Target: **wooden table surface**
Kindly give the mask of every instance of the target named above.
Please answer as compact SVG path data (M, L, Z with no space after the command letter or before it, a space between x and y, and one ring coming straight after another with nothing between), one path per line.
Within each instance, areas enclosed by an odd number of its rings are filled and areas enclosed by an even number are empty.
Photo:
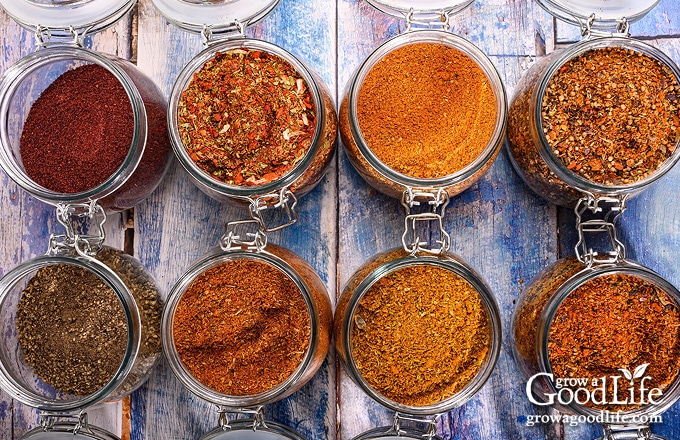
M437 430L444 439L592 439L602 434L598 426L525 426L523 416L539 412L527 401L522 380L511 356L510 322L515 303L527 282L549 263L574 251L573 214L542 201L522 183L503 150L489 172L475 186L453 199L445 216L445 226L452 236L452 249L480 272L494 292L502 312L504 341L496 369L482 390L464 406L442 416ZM292 249L310 263L321 276L333 298L359 265L372 255L400 245L404 214L398 202L373 191L351 168L341 148L332 168L318 187L299 201L299 223L269 237L271 241ZM189 264L216 245L225 222L247 217L246 211L210 200L190 182L186 173L176 164L156 191L132 211L109 217L107 244L129 250L153 273L165 294ZM404 22L379 13L362 0L283 0L270 16L248 30L248 36L274 42L307 62L329 86L337 103L342 97L349 77L363 59L383 41L404 31ZM494 61L510 96L530 59L581 38L573 27L558 23L531 0L478 0L452 19L452 30L480 47ZM90 421L126 439L143 440L195 439L218 424L212 406L184 390L163 361L145 385L124 401L89 409ZM337 364L332 352L314 379L291 397L266 407L266 416L294 428L308 439L350 439L367 429L391 423L391 413L362 394ZM182 66L201 50L201 38L170 26L155 10L150 0L140 0L136 8L114 27L86 39L87 47L134 60L167 94ZM677 201L680 173L677 167L651 189L632 200L618 227L630 258L649 266L680 287L680 205ZM46 251L49 233L59 231L53 208L30 197L0 171L0 274ZM631 27L632 34L665 51L676 63L680 63L680 1L662 0L648 16ZM18 439L39 422L35 411L0 393L0 439ZM33 36L0 12L0 33L2 37L1 71L33 50ZM664 425L655 425L653 431L671 438L680 438L680 403L664 414Z

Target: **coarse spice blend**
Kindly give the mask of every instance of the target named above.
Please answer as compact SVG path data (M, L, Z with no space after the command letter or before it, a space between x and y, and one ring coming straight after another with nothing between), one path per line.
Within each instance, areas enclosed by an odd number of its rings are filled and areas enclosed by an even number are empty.
M435 43L415 43L399 47L386 54L372 67L364 79L359 92L357 106L357 117L362 135L371 151L388 167L400 173L417 178L438 178L453 174L469 165L485 151L497 124L497 106L495 93L485 73L470 56L453 47Z
M179 358L189 373L204 386L223 394L233 396L250 396L270 390L279 385L295 373L307 354L311 335L311 322L307 305L298 287L284 272L265 262L243 258L223 262L206 270L193 280L182 295L173 318L173 330L174 342Z
M113 376L121 364L127 343L127 325L122 305L113 290L95 274L79 266L61 264L44 267L38 270L28 283L22 294L17 311L17 328L18 338L27 363L33 367L36 375L56 389L69 394L84 395L93 393L102 388Z
M658 61L642 53L619 47L608 47L585 52L565 63L551 78L542 100L542 129L553 153L567 168L585 179L605 185L624 185L633 183L645 178L658 169L675 150L680 138L680 86L672 71Z
M548 337L548 355L553 374L560 378L600 378L604 376L621 376L621 368L634 372L638 366L648 365L645 375L651 378L644 383L647 389L659 388L663 392L677 379L680 362L680 311L677 303L656 285L638 276L621 273L613 273L596 277L586 282L570 293L559 306L551 322ZM597 405L588 401L587 406L616 412L634 409L641 405ZM615 402L614 381L609 380L606 389L606 402ZM590 383L587 387L592 393L595 388Z
M399 404L413 406L428 406L450 398L465 388L481 370L490 348L491 340L491 326L488 314L479 294L470 283L452 271L437 266L417 264L400 268L382 277L371 286L360 300L354 313L350 339L352 357L364 380L378 393Z
M277 180L291 171L310 149L316 129L316 111L308 85L291 64L277 55L261 50L243 48L218 52L197 71L181 95L178 106L178 129L183 144L192 161L213 178L230 185L239 186L256 186Z

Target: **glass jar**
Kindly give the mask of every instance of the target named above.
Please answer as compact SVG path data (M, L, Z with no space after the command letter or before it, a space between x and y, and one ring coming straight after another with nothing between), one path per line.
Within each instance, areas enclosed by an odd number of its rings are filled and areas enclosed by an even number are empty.
M425 21L439 20L439 25L448 30L448 16L472 2L449 2L435 13L435 5L418 4L416 14L401 4L410 2L376 2L371 3L379 9L407 19L408 32L388 40L375 50L360 66L350 81L340 109L340 135L349 160L362 177L375 189L394 198L400 198L407 188L421 188L442 189L452 196L461 193L481 177L489 168L501 148L505 134L507 101L504 86L493 64L485 54L470 42L445 30L410 30ZM407 83L388 87L391 81L379 81L383 90L399 89L400 96L380 96L370 93L375 101L362 105L362 90L373 73L388 70L385 63L394 58L415 55L426 47L448 50L441 58L459 57L444 67L435 64L441 56L431 54L420 60L401 60L402 66L392 69L402 74L403 67L411 71L441 72L435 77L425 79L427 86L432 88L432 96L427 96L420 90L411 92ZM376 123L382 128L373 130L372 141L367 140L366 126L362 129L362 115L378 114ZM420 107L430 105L443 113L435 116L432 111L428 114ZM464 106L474 107L468 101L476 98L474 113L467 112ZM446 118L448 104L451 109L445 128L439 119ZM454 67L464 61L471 64L455 72ZM470 92L470 96L458 97L462 89ZM462 75L473 75L476 88L473 93L473 81ZM388 152L385 146L389 141L395 147ZM445 147L442 141L448 138L452 145ZM413 151L412 156L406 157L406 151ZM404 109L394 104L402 102ZM422 88L426 86L419 83L415 87ZM389 120L393 114L397 122ZM468 151L461 151L461 143ZM410 78L401 76L405 82Z
M666 325L663 319L666 312L680 316L680 292L661 276L647 268L624 258L615 263L586 265L574 257L559 260L548 267L527 286L520 299L512 323L514 357L520 370L528 382L527 391L532 402L539 405L550 405L581 422L596 422L603 425L606 434L615 439L662 438L651 434L648 427L655 417L663 413L680 398L680 381L677 376L666 382L664 389L652 395L645 385L651 388L651 373L661 358L639 365L606 365L599 362L600 353L610 349L611 359L605 359L611 364L616 363L616 356L643 362L639 356L656 349L659 340L672 339L678 329ZM579 345L581 340L594 332L589 327L603 327L607 321L611 322L607 328L616 326L617 330L608 335L609 341L605 340L581 347L577 352L591 361L573 361L588 368L610 368L609 373L590 378L572 386L565 385L565 379L577 379L555 372L556 363L561 363L561 350L569 350L570 345L561 345L572 338L562 327L571 320L579 321L583 328L575 336ZM618 294L640 304L646 304L651 313L639 318L644 321L643 327L653 333L642 336L646 343L631 347L631 353L626 354L624 341L633 330L627 324L633 318L621 315L615 308ZM575 302L594 309L592 317L571 308ZM590 386L600 388L602 399L596 391L584 389ZM673 350L660 349L667 356L672 356ZM609 385L605 381L615 384L611 395ZM637 405L623 406L631 402ZM601 312L600 319L594 315Z
M206 194L215 200L241 203L259 199L265 205L277 205L282 198L275 195L292 194L296 196L306 194L321 180L333 156L337 131L337 117L330 92L319 76L303 62L287 51L273 44L245 37L246 27L263 18L278 4L278 0L193 3L174 0L154 0L154 5L170 22L188 31L202 33L206 48L188 63L180 73L171 91L168 113L170 137L176 155L194 183ZM292 107L291 113L280 106L281 114L276 108L275 92L261 94L262 102L250 103L246 94L239 95L240 102L230 102L220 119L200 120L195 112L188 114L194 126L200 123L216 137L225 136L216 148L212 148L206 140L200 136L198 126L193 134L182 131L181 112L187 105L183 97L196 75L221 56L250 52L257 59L280 60L282 65L288 65L301 80L296 83L297 93L303 95L308 91L311 99L308 110ZM247 130L258 121L254 118L267 119L265 126L272 128L288 115L290 128L278 133L246 133L258 140L243 151L245 139L238 138L240 131ZM297 144L295 137L301 133L289 119L299 117L298 109L303 113L309 110L314 121L312 131L306 114L302 115L305 127L309 127L311 136ZM286 150L287 154L299 149L306 150L302 156L274 158L255 152L259 149L270 151ZM271 89L283 90L284 83L273 77L267 77L272 83ZM253 111L259 114L244 117L249 124L242 124L238 116L244 111ZM232 138L234 151L223 145L228 143ZM234 21L225 21L222 17L234 17ZM252 70L270 68L263 65ZM273 172L274 166L282 168ZM208 158L203 154L215 154ZM230 177L219 175L226 172ZM253 86L262 87L259 82Z
M322 280L307 263L291 251L273 244L247 245L231 242L210 253L194 263L176 283L169 295L162 319L162 342L169 365L182 384L194 394L218 406L221 412L219 433L230 425L225 413L246 413L255 416L248 427L259 433L271 423L262 421L262 405L279 400L293 393L310 380L321 365L329 349L332 323L332 310L329 297ZM270 347L245 354L245 360L237 366L231 365L228 375L238 367L241 375L234 373L234 380L240 383L224 385L226 374L217 373L226 370L222 354L237 357L238 347L221 347L228 341L249 341L249 345ZM228 289L244 289L240 296L248 296L248 311L226 316L216 316L236 308L233 292ZM192 350L201 351L200 344L212 345L209 341L222 345L218 352L201 357L201 367L197 369ZM288 344L287 337L294 337L290 351L298 353L292 363L287 356L280 360L281 344ZM215 294L209 303L181 303L192 300L194 285L202 295ZM231 338L221 334L207 335L208 330L218 332L210 319L220 320L223 329L236 332ZM276 363L275 370L291 370L287 377L270 378L272 363ZM273 284L266 295L254 287L267 285L270 279ZM299 326L298 319L308 322L308 336L298 336L307 326ZM284 313L290 306L301 314L293 318L294 313ZM206 367L212 372L208 376L197 377ZM245 323L238 318L252 312ZM178 334L176 328L183 329L188 326L192 329ZM249 280L243 281L243 277L257 277L260 281ZM211 380L210 375L218 376L215 382L205 383ZM299 309L287 301L303 304ZM274 314L277 309L285 314L278 317ZM213 313L209 316L205 313L208 307ZM278 342L270 346L272 337ZM279 296L264 298L270 294ZM285 286L291 291L283 292ZM208 432L205 438L212 438ZM279 331L289 336L279 335Z
M619 51L627 56L640 55L642 60L658 63L660 69L680 82L680 70L674 62L657 48L628 37L628 24L642 17L656 4L657 0L640 2L618 2L614 5L607 2L565 2L561 7L552 0L538 2L554 15L580 25L588 39L540 58L530 68L518 84L509 109L508 140L510 159L518 173L532 190L555 205L572 206L584 194L614 196L634 195L640 193L670 170L680 158L678 131L674 122L668 124L670 140L666 146L661 140L662 122L654 120L647 137L648 147L634 142L644 136L639 120L650 120L645 112L661 114L654 106L648 109L642 104L658 92L647 91L652 74L635 73L640 70L630 65L622 69L638 76L623 84L625 90L615 89L602 91L610 87L610 78L600 73L559 80L577 63ZM582 121L572 108L584 109L582 115L590 109L600 109L597 123L591 125L591 118ZM558 98L552 90L568 83L570 92L553 107L548 103ZM670 107L677 114L676 92L661 92ZM610 120L627 121L626 127L614 127ZM557 120L560 107L564 108L566 123ZM613 142L618 148L613 152L607 152L606 146ZM627 97L633 104L617 103L620 97ZM604 61L608 71L617 68L616 64ZM604 34L602 30L615 28L616 33ZM653 157L655 163L646 163L646 156ZM622 111L612 118L611 111ZM613 86L620 86L612 79Z
M0 82L0 145L0 165L17 184L37 198L49 203L84 203L96 200L109 212L130 208L149 195L158 185L168 168L172 158L166 127L166 101L160 89L132 63L114 56L98 53L82 47L82 40L91 25L96 31L112 24L130 9L135 1L93 1L70 4L59 2L60 9L48 2L42 4L20 0L2 1L3 6L20 24L35 32L41 49L23 58L4 72ZM49 160L43 153L41 161L47 168L61 171L63 177L58 178L50 174L37 178L35 171L28 173L24 155L30 153L21 149L22 137L29 113L42 93L54 87L64 87L63 74L88 65L95 65L107 70L122 87L131 107L130 133L121 134L121 146L130 137L129 148L124 156L110 158L107 153L88 153L94 157L81 160L87 153L71 156L55 152ZM58 128L34 123L30 131L44 143L46 138L57 143L70 143L76 140L66 138L74 131L59 132ZM83 182L72 189L52 186L55 180ZM70 19L71 29L63 24L65 11ZM98 176L100 166L112 171ZM68 35L73 39L58 41L55 37ZM82 124L102 124L88 119ZM30 25L39 17L41 26ZM49 135L48 130L57 131L59 135ZM90 115L80 114L79 118L87 119ZM108 129L102 127L103 137ZM36 118L46 118L36 113ZM85 174L81 169L90 169ZM120 105L113 101L109 105Z
M499 354L501 341L501 326L499 310L489 289L479 275L458 257L445 252L434 255L423 253L411 254L400 248L373 257L354 274L345 287L336 308L334 324L335 348L353 381L368 395L383 405L397 412L395 426L381 433L400 431L398 422L405 419L402 415L429 416L446 412L467 402L483 385L491 373ZM451 364L453 359L460 359L461 363L451 377L434 377L431 384L408 386L409 378L425 376L433 368L438 371ZM430 359L413 345L426 338L428 347L446 347L446 353L434 354L429 350ZM381 354L380 343L389 348L387 354ZM409 350L418 353L412 365ZM389 353L396 353L397 359L389 359ZM410 329L409 324L424 327ZM430 429L434 432L434 422L430 421ZM409 291L418 298L411 300ZM453 331L456 337L445 333Z
M160 326L162 306L159 290L151 277L136 259L115 249L105 246L87 251L83 248L57 251L25 262L8 272L0 281L0 324L7 339L0 349L0 387L18 401L41 411L41 427L37 431L74 433L73 426L84 430L88 420L83 410L101 401L117 400L130 394L144 382L160 358L161 342ZM77 339L78 354L70 351L73 344L58 340L62 336ZM55 422L56 418L67 417L71 412L80 423ZM64 281L68 286L58 286L59 280L84 280L80 286ZM95 377L107 368L113 372L111 377ZM111 311L95 317L95 309ZM43 438L36 432L25 438ZM60 334L58 329L66 329L67 335ZM72 370L73 377L62 374ZM107 327L106 322L116 323ZM83 366L86 361L90 367Z

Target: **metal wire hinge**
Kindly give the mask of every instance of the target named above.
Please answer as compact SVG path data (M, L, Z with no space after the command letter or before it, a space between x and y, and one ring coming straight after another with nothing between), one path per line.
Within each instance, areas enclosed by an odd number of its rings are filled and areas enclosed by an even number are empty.
M81 432L87 432L91 434L94 434L91 429L88 422L88 414L82 410L78 414L60 413L40 413L40 426L43 431L49 431L53 429L58 419L75 419L77 420L73 428L72 433L75 435Z
M393 419L393 423L388 433L393 433L399 436L409 433L404 428L404 422L411 422L411 424L418 423L423 423L426 425L426 429L423 433L422 438L431 439L436 436L436 425L441 415L437 414L430 418L420 418L401 415L396 412Z
M231 24L234 30L226 32L226 36L219 38L215 38L213 31L213 26L211 25L204 24L201 31L202 43L204 47L209 46L212 42L232 38L234 37L239 38L245 38L246 34L247 22L242 22L236 19L234 19Z
M413 255L421 251L433 254L439 254L448 251L450 247L450 235L444 230L443 223L443 217L445 213L445 209L449 202L449 195L442 189L434 190L427 190L407 188L402 195L401 202L405 209L406 213L404 232L402 236L402 243L405 250ZM439 238L434 243L438 246L431 246L428 240L422 240L421 236L423 229L418 227L419 224L431 224L433 223L438 227ZM411 213L415 207L420 207L425 208L424 212L416 213Z
M224 431L232 429L228 415L229 414L236 414L236 418L239 415L248 415L252 416L252 430L255 431L260 428L268 428L264 420L263 410L263 406L258 406L254 408L230 408L218 405L217 405L215 410L219 413L218 424L220 428Z
M250 206L249 206L251 218L257 221L260 225L262 231L267 233L279 230L292 225L297 222L298 216L295 210L297 203L297 199L292 191L287 188L283 188L277 193L272 193L260 196L254 199L250 199ZM284 222L275 226L268 226L262 214L269 208L274 208L281 209L285 215Z
M50 28L42 25L37 25L34 33L35 43L38 48L44 48L51 45L68 44L79 47L84 47L84 41L87 34L93 27L94 25L88 27L79 34L73 26L71 26L62 30L67 30L71 37L71 41L52 41L52 32Z
M67 233L59 235L50 234L49 245L47 255L54 255L67 253L73 250L82 255L94 255L102 248L105 238L105 234L104 225L106 221L106 215L104 210L95 200L89 203L77 204L57 204L56 209L57 220L65 229ZM77 229L90 227L96 225L96 234L77 233Z
M440 11L439 13L435 13L420 15L416 15L414 8L412 8L405 14L406 24L406 32L410 31L416 28L421 29L441 29L446 31L450 31L450 12L445 10Z
M616 197L595 196L589 194L579 200L574 210L576 217L576 225L579 239L575 247L576 255L579 261L589 266L596 264L608 264L620 262L625 258L625 246L617 237L615 224L626 208L627 195ZM595 252L586 242L588 235L603 234L608 238L611 249L605 252ZM584 216L589 213L594 217L585 220Z
M630 24L625 16L616 20L617 25L614 32L607 32L598 30L592 27L597 19L593 12L585 22L580 18L574 17L579 24L581 31L581 35L588 38L593 37L615 36L624 37L629 37L630 35L629 28Z
M620 430L614 430L611 425L603 425L603 436L600 440L610 440L629 439L634 438L630 435L635 431L636 435L635 439L640 440L649 440L652 438L652 434L651 430L648 426L628 427L624 427Z

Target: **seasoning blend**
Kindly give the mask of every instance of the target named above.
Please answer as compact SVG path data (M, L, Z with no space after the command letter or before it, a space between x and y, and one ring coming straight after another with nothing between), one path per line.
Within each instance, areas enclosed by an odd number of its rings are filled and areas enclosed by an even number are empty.
M291 54L270 43L245 37L246 27L268 14L279 1L188 2L173 0L153 0L156 7L171 22L188 31L202 33L207 47L186 65L173 85L168 112L170 135L175 154L199 188L217 201L245 203L249 206L251 219L227 223L219 248L195 262L173 287L163 314L162 337L168 363L179 380L195 395L217 406L219 427L205 434L202 439L238 439L247 437L270 439L301 439L300 435L289 428L263 419L262 406L286 397L300 388L315 374L325 358L330 345L332 314L331 302L322 280L306 262L289 250L269 243L267 234L297 222L296 197L308 192L319 182L334 152L338 120L327 88L307 66ZM263 219L263 210L277 208L284 212L282 224L270 225ZM247 414L247 419L229 418L228 414ZM221 17L236 17L227 22Z
M487 171L500 150L505 133L507 104L504 87L494 66L484 53L468 41L447 31L449 15L470 5L471 1L443 1L429 2L426 10L408 8L405 2L368 0L376 8L406 20L409 31L385 42L364 61L351 80L340 110L340 132L348 157L352 164L367 182L379 191L396 198L401 197L407 188L425 187L444 190L450 197L465 190ZM429 26L433 24L442 30L410 30L418 27Z
M535 192L555 204L573 206L583 193L617 196L639 193L665 174L680 158L678 146L680 139L680 70L672 60L655 47L628 37L628 24L641 18L656 4L657 0L616 2L598 1L585 5L581 2L544 0L539 3L555 16L581 26L583 34L590 38L565 49L558 50L539 60L528 70L518 85L509 109L508 136L510 157L518 173ZM603 30L615 31L607 35Z
M680 354L680 292L655 272L625 258L625 246L617 239L616 220L625 212L627 199L649 187L677 162L680 131L678 99L680 69L658 49L628 37L628 23L641 18L657 1L583 4L545 0L538 2L556 16L579 25L589 39L536 61L521 80L509 111L508 136L511 159L519 174L534 191L554 204L575 206L578 240L575 257L561 259L544 270L522 293L513 321L514 353L518 366L527 379L533 402L551 405L583 422L600 423L604 430L604 438L660 438L650 432L649 423L680 398L677 366ZM613 34L605 34L603 30L617 28Z
M166 128L166 102L155 84L128 61L82 48L85 33L98 31L112 25L129 11L135 1L91 1L54 5L49 2L2 0L0 4L21 26L34 31L40 50L27 56L5 71L0 79L0 165L15 182L33 196L56 207L57 219L65 229L65 234L51 236L47 254L20 264L0 279L0 321L6 342L0 348L0 387L18 401L41 411L41 425L23 438L117 439L114 435L89 424L86 409L100 401L120 399L140 387L160 358L161 342L160 327L162 304L155 282L136 259L104 245L105 213L130 208L154 191L172 159Z
M212 198L221 201L246 203L259 197L262 204L269 206L284 203L308 192L320 181L334 153L337 130L337 117L329 91L318 75L292 54L271 43L244 37L247 26L262 18L274 8L279 1L239 1L202 4L173 0L154 0L154 4L169 21L187 31L203 33L207 48L191 60L180 73L171 91L168 115L170 136L176 156L199 188ZM225 16L238 18L226 23Z

